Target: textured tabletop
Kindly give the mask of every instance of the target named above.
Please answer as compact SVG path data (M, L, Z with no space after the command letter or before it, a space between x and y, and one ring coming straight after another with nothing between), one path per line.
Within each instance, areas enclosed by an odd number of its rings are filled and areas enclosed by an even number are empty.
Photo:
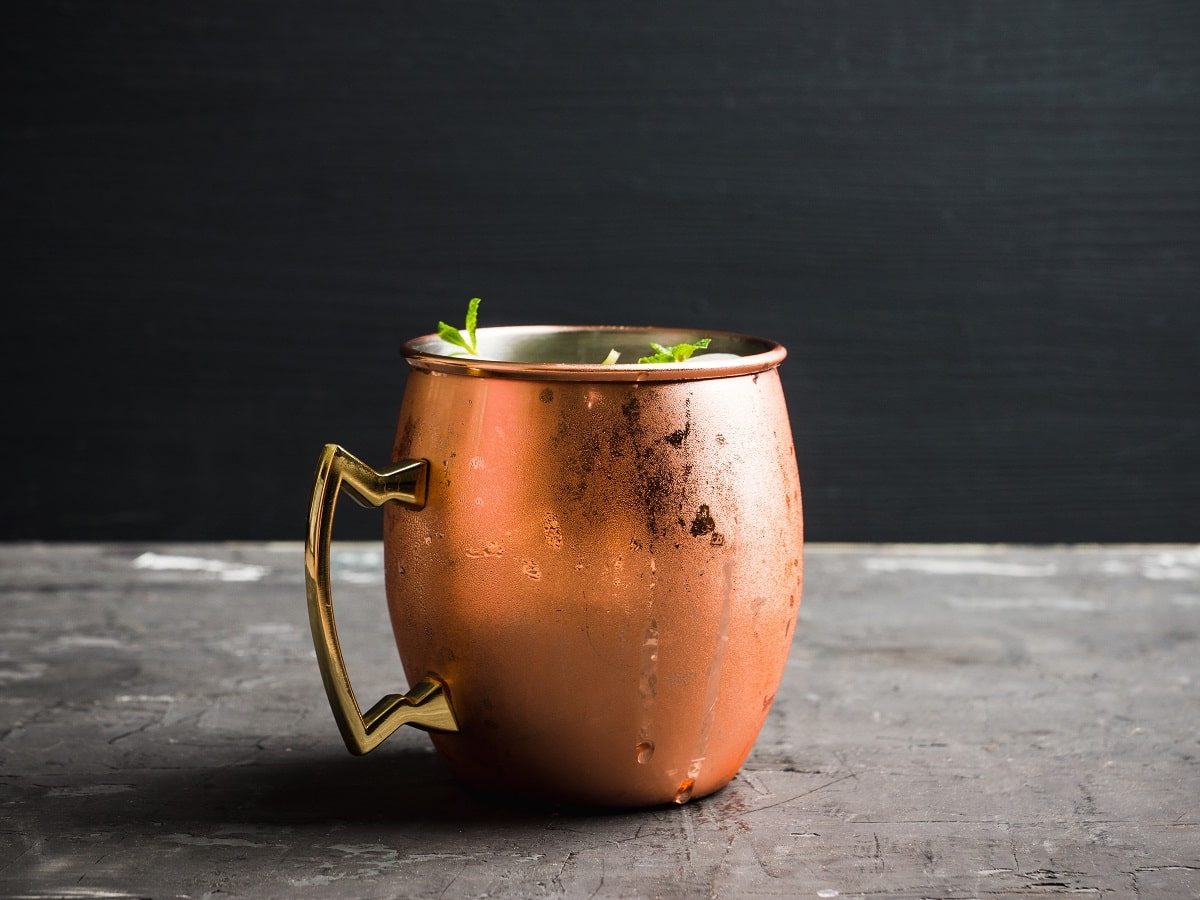
M621 896L985 897L1057 894L1200 896L1200 549L1173 547L1038 549L951 547L809 547L801 620L782 687L749 762L726 790L684 806L615 815L520 807L465 793L448 777L423 733L404 728L370 757L348 757L328 709L308 636L299 545L0 546L0 896L616 897ZM334 559L339 623L360 697L394 691L401 676L382 601L382 565L377 545L342 545Z

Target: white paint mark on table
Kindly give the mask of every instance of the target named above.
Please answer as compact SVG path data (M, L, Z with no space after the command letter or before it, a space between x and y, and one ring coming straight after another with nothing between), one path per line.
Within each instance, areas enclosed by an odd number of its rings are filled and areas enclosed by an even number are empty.
M377 568L383 565L383 554L382 549L375 548L373 549L336 549L332 551L332 561L334 565L363 568L372 567Z
M1055 563L1032 564L1001 562L978 559L919 557L868 557L863 560L865 570L875 573L913 572L937 575L983 575L1007 577L1028 577L1041 578L1055 575L1059 569Z
M341 872L332 874L320 874L298 878L289 879L289 883L293 886L306 888L327 885L348 877L349 873Z
M360 585L384 584L383 561L383 553L381 548L368 548L366 549L335 549L331 556L331 578L333 582Z
M71 798L108 795L128 792L133 790L133 785L122 783L114 783L112 784L101 784L74 786L70 786L51 788L45 795L49 798Z
M63 635L48 644L43 645L41 650L51 652L56 650L88 648L129 649L128 645L116 638L88 635Z
M301 628L291 623L283 622L260 622L246 626L246 632L250 634L268 636L287 636L301 634ZM302 632L307 635L307 631Z
M328 845L328 849L334 850L351 857L363 857L375 863L419 863L442 860L468 860L473 858L467 855L452 853L422 853L408 854L402 857L396 849L380 844L337 844Z
M47 668L46 664L34 662L25 662L14 668L0 669L0 682L9 681L29 681L41 678Z
M166 839L174 843L191 846L214 847L222 846L235 847L250 847L283 846L276 843L263 843L251 841L241 838L208 837L179 833L168 835Z
M1200 550L1177 552L1163 552L1144 557L1142 561L1142 576L1151 580L1194 580L1200 578Z
M954 609L973 611L1023 610L1042 609L1060 612L1096 612L1105 610L1106 606L1102 602L1069 597L961 597L952 596L944 598L945 602Z
M389 860L397 858L398 854L395 849L381 844L339 844L328 846L328 849L335 850L349 856L381 856Z
M417 863L441 860L470 860L474 858L469 855L464 854L442 853L428 853L424 854L410 854L402 858L400 862L413 862Z
M382 572L371 572L348 570L342 570L333 572L332 579L335 583L339 582L348 584L365 585L381 584L384 583L384 577Z
M1105 574L1117 576L1138 575L1149 580L1160 581L1183 581L1200 579L1200 549L1166 551L1144 555L1133 560L1127 559L1107 559L1100 564L1100 571Z
M232 582L257 582L271 572L268 567L253 564L235 563L210 558L158 554L153 552L145 552L132 561L134 569L163 572L184 572L207 576L215 576L218 580Z
M117 703L173 703L176 698L171 695L123 694L115 698Z

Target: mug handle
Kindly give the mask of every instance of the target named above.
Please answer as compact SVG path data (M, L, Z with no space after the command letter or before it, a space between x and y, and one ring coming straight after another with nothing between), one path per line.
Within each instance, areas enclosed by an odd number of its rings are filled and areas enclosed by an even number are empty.
M330 547L334 514L340 490L344 489L359 505L378 507L391 500L419 510L425 505L429 463L422 459L405 459L389 471L377 472L337 444L326 444L319 460L309 511L305 548L305 573L308 611L315 651L332 712L350 753L360 756L372 750L404 723L430 731L457 732L459 728L443 683L432 676L424 678L405 694L387 694L365 713L361 712L344 663L334 619L330 581Z

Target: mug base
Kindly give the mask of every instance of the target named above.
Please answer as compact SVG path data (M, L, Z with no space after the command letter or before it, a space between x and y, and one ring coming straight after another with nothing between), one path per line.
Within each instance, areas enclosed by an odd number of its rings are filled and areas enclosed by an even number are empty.
M586 787L544 783L527 780L517 781L461 765L439 747L439 752L455 780L463 787L502 805L581 814L600 814L624 811L681 806L711 796L726 787L736 775L736 771L727 777L703 780L698 784L686 779L673 790L629 790L609 793Z

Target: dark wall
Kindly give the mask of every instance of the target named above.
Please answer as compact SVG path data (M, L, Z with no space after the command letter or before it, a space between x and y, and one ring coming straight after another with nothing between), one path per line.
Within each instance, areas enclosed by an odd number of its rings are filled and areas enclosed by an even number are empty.
M312 468L322 442L337 439L377 465L385 462L405 375L397 345L483 295L485 323L606 321L725 328L778 338L792 351L784 368L813 540L1155 541L1200 540L1200 3L696 2L684 4L416 3L334 6L300 3L36 3L7 24L2 186L6 311L1 343L6 391L4 538L299 538ZM342 535L379 533L376 515L347 517Z

